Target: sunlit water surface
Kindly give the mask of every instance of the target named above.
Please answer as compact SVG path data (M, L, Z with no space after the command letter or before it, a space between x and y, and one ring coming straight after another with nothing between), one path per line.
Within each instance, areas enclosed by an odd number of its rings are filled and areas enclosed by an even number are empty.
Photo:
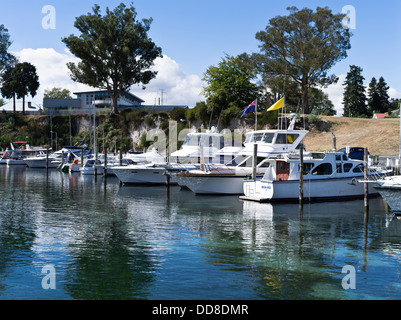
M242 201L236 196L196 196L192 192L175 187L120 187L117 179L99 177L62 174L58 171L0 166L0 299L397 299L401 297L401 221L397 220L381 198L371 199L368 221L364 219L363 200L356 201L306 204L301 216L298 204L262 204ZM348 265L355 269L355 289L343 289L342 282L350 273L342 273L343 267ZM44 289L43 282L51 284L46 271L48 266L53 266L55 288Z

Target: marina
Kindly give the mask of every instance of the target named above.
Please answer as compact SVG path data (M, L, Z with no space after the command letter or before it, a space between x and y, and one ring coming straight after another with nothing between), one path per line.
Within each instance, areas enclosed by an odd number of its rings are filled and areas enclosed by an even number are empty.
M0 299L243 299L398 299L401 293L400 277L401 223L380 197L370 200L369 216L366 220L362 200L305 204L301 216L298 204L282 203L276 204L241 201L238 196L221 196L199 195L176 186L167 187L163 186L120 186L116 177L98 178L77 173L63 173L57 170L32 169L21 166L0 166L0 237L2 264L0 275ZM342 270L347 265L356 269L356 290L347 290L342 287L343 274ZM54 265L56 288L48 291L42 288L43 268Z

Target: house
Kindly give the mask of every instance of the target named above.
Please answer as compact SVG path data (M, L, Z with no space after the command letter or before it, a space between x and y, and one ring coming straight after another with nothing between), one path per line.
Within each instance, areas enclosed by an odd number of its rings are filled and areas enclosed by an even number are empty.
M110 111L111 109L112 101L110 95L107 90L99 90L95 91L73 92L78 98L70 99L43 99L43 107L46 111L47 114L54 115L58 115L72 113L84 113L88 114L93 113L94 107L97 110L105 110ZM118 106L119 110L130 109L134 110L143 109L150 112L159 112L161 111L168 112L177 107L188 109L188 106L178 105L143 105L144 101L135 95L129 92L124 92L120 94L118 101Z
M70 112L75 113L92 113L95 107L98 110L106 110L110 111L112 103L111 97L107 90L99 90L95 91L73 92L78 98L66 99L43 99L43 107L48 113L53 115L60 114L65 114ZM118 109L135 108L140 107L144 101L130 92L122 92L118 99Z
M388 113L374 113L373 118L374 119L383 119L388 117Z
M25 114L30 115L38 114L42 111L42 107L29 101L25 103ZM14 111L13 100L10 101L1 107L0 105L0 111L3 112L11 113ZM16 112L21 113L23 112L22 100L16 100L15 105Z

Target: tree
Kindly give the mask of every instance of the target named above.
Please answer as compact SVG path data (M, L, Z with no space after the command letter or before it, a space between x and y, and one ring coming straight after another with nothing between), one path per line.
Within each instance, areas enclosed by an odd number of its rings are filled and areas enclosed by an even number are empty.
M369 113L367 109L366 102L365 88L363 84L364 78L362 75L363 68L354 65L350 65L350 70L347 74L346 79L344 83L345 89L343 98L344 110L344 116L353 116L358 117L365 116L369 116Z
M50 89L46 89L44 92L44 98L47 99L71 99L71 93L68 89L56 88L57 87Z
M217 66L210 66L204 74L203 80L207 83L203 90L203 94L206 96L208 106L214 110L214 114L219 115L224 108L232 107L236 107L242 110L259 96L259 88L253 81L257 75L243 56L232 56L226 55Z
M2 96L8 99L13 99L13 112L16 113L16 105L15 103L18 81L15 75L15 71L13 67L8 66L4 72L2 77L3 83L2 82L1 92Z
M11 54L7 51L11 45L10 37L8 31L4 26L5 25L0 25L0 77L4 71L5 71L7 67L11 67L16 62L16 58Z
M303 112L309 114L308 88L319 86L325 87L338 81L337 76L327 74L335 64L347 57L347 51L350 47L350 39L351 35L348 29L343 28L342 21L345 16L344 14L334 14L327 8L317 7L316 12L307 8L299 10L295 7L288 7L290 14L286 16L280 16L270 19L269 24L264 31L256 33L256 39L260 41L259 66L260 72L272 75L287 75L291 77L301 86Z
M1 91L3 97L8 98L13 98L13 112L16 113L15 98L23 98L23 114L25 114L25 96L29 94L33 97L36 95L37 90L39 87L39 80L38 76L36 72L36 67L29 63L25 62L23 63L18 63L13 67L8 67L4 73L3 78L3 85Z
M331 100L329 99L328 94L325 93L321 90L317 88L309 88L309 91L308 96L309 94L310 109L312 114L322 115L333 116L337 113Z
M28 62L22 63L17 63L14 68L14 77L16 77L17 86L16 89L17 98L23 98L23 109L22 113L25 114L25 96L29 94L33 97L35 96L40 84L39 83L39 78L36 72L36 67Z
M382 113L383 113L387 112L390 106L389 97L388 93L389 87L385 81L383 77L380 77L378 82L377 85L377 91L379 103L379 106L378 111Z
M121 93L129 90L132 85L141 83L143 86L156 76L157 72L150 70L156 58L161 56L161 50L147 35L151 25L152 19L135 20L137 14L133 5L127 7L122 3L112 11L106 8L106 14L102 17L99 5L93 6L93 14L89 13L76 18L74 26L82 33L79 37L72 35L62 40L73 54L82 60L77 64L71 63L67 64L73 80L94 87L105 89L109 92L112 100L112 113L118 113L118 98Z
M373 77L370 82L368 88L368 108L369 112L373 115L374 112L380 110L380 97L378 91L377 85L377 81L375 77Z

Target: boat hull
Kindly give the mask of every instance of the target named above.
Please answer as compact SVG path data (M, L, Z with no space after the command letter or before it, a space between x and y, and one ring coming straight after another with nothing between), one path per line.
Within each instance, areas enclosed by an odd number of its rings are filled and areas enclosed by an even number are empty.
M341 178L337 179L327 179L305 180L303 187L303 196L305 201L321 201L328 200L351 199L360 198L364 196L364 184L358 182L353 178ZM299 201L299 181L294 180L290 181L279 181L247 180L244 182L243 189L246 200L252 200L262 202L287 201ZM368 188L369 195L374 196L378 195L377 189L376 191L371 184Z
M205 194L228 195L239 195L243 194L243 180L249 177L245 175L219 175L213 174L209 175L205 174L196 176L194 175L183 175L179 176L180 185L184 185L196 194Z
M114 173L120 181L124 184L129 184L152 185L163 185L167 184L167 177L165 174L165 168L161 167L130 167L126 166L124 167L114 167L113 170ZM170 184L176 184L176 180L175 182L174 179L170 179Z
M26 165L31 168L46 168L46 159L35 159L29 160L31 159L26 159L24 160ZM54 161L51 159L49 159L48 162L48 168L57 168L60 164L62 162L58 161Z

